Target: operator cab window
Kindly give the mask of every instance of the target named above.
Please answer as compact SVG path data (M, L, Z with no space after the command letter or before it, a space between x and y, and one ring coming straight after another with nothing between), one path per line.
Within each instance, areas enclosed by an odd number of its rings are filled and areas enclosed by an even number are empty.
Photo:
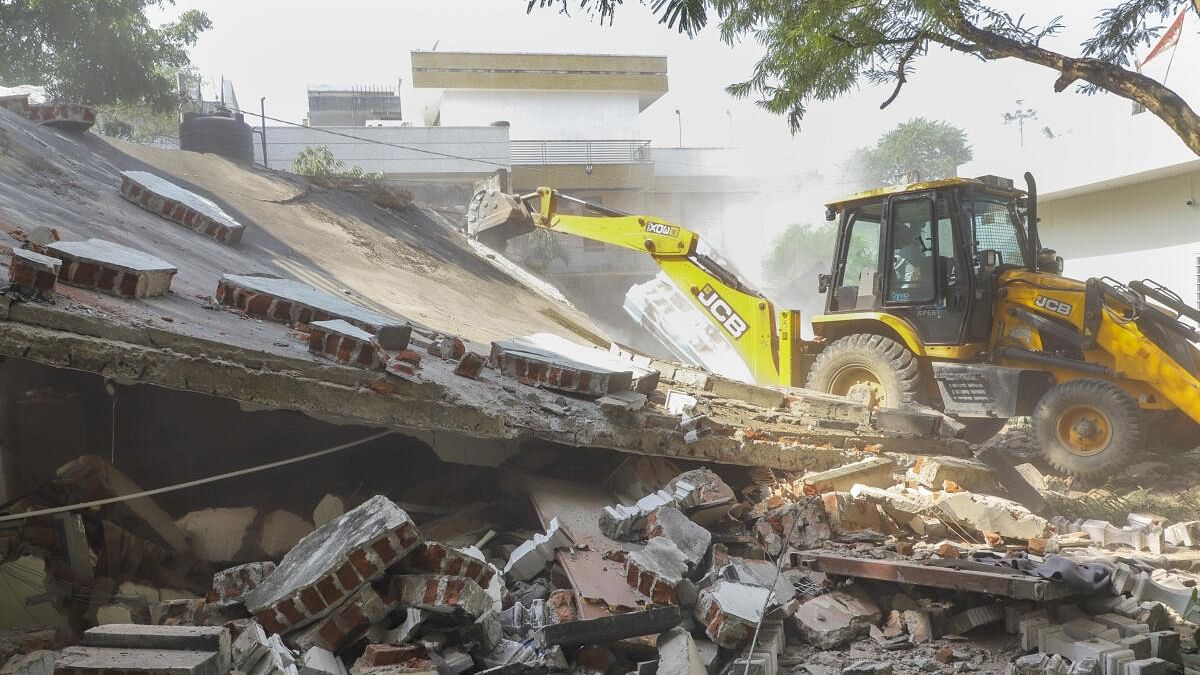
M892 303L927 303L936 299L936 269L934 253L933 214L933 201L929 199L914 199L893 202L892 209L890 247L890 263L888 267L888 301Z
M1000 266L1029 267L1024 250L1024 235L1014 210L1009 202L984 196L974 200L973 226L976 254L988 250L998 252Z
M849 208L846 218L846 233L843 245L845 249L835 297L835 309L843 311L876 307L874 278L879 266L880 242L883 202L877 202Z

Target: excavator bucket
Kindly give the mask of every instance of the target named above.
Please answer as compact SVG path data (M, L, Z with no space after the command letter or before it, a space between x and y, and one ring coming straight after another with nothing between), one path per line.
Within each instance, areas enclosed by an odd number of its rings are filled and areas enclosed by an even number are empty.
M510 239L532 231L534 227L528 208L517 196L494 190L479 190L472 198L467 211L467 235L497 250L503 250L505 243Z

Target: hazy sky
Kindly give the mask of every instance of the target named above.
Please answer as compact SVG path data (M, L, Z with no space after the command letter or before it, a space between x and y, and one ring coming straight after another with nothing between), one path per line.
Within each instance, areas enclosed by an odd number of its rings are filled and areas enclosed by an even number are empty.
M1085 97L1072 91L1053 93L1054 72L1019 62L984 63L965 56L935 50L918 62L918 70L897 101L885 111L877 109L889 89L866 86L839 101L814 105L801 134L790 136L785 121L725 94L724 86L745 77L762 51L754 42L727 47L711 27L693 40L657 24L644 5L628 0L611 27L581 15L565 16L549 9L526 15L526 0L341 0L337 2L285 2L277 0L182 0L160 17L191 7L206 10L215 25L193 50L193 60L206 77L232 79L243 106L257 108L258 97L267 96L268 114L300 121L306 110L305 87L311 83L385 84L411 80L409 52L416 49L645 54L669 56L670 92L642 114L642 136L664 147L677 145L676 108L682 111L684 145L764 147L764 162L774 153L802 155L817 169L840 163L852 148L867 144L900 121L919 115L944 119L966 129L979 162L1007 166L1034 152L1042 162L1063 157L1062 147L1075 146L1078 152L1094 152L1099 138L1121 146L1131 124L1155 139L1109 156L1112 163L1143 160L1149 144L1166 158L1188 158L1158 120L1130 118L1128 101L1111 96ZM1091 0L1052 3L1029 0L997 0L997 5L1039 25L1063 11L1066 30L1047 45L1077 54L1080 39L1088 34L1099 8L1113 3ZM1168 81L1196 103L1200 98L1200 37L1191 16ZM1016 98L1039 110L1039 118L1026 129L1026 152L1018 153L1016 128L1003 125L1001 113L1016 108ZM1063 135L1046 153L1036 151L1049 143L1039 130L1046 126ZM1147 71L1160 77L1168 59L1162 58Z

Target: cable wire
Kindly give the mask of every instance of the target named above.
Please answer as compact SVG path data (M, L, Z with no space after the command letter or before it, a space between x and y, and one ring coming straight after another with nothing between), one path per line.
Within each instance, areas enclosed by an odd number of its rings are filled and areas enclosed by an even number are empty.
M304 461L331 454L376 440L397 433L389 430L336 446L291 458L241 469L216 475L134 493L80 503L0 516L0 523L84 509L147 497L197 486L272 469Z
M766 617L768 608L774 595L774 588L781 576L783 563L788 551L792 537L802 519L796 516L787 535L783 541L776 565L775 575L762 607L759 618L755 626L755 630L752 639L747 648L745 655L746 665L742 675L749 675L752 663L751 657L757 644L761 627ZM806 500L810 503L815 499L810 497Z

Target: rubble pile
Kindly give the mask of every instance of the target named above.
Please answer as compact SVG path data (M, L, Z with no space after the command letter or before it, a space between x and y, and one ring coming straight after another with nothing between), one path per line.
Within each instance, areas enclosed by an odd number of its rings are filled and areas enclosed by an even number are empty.
M503 473L504 481L526 491L539 523L537 530L468 508L420 523L382 494L353 505L331 495L321 500L297 541L274 556L258 543L269 520L253 509L206 509L174 520L147 497L123 501L93 512L29 518L4 542L7 559L23 554L46 561L45 591L67 620L61 628L15 633L4 648L12 675L93 674L97 671L349 675L407 673L743 673L839 673L1006 672L1010 675L1193 675L1200 656L1195 653L1196 524L1136 513L1125 524L1045 518L1008 499L962 488L982 485L989 468L964 459L879 455L829 470L802 474L723 468L684 469L665 459L629 457L616 466L600 488L539 475ZM71 500L138 493L141 489L98 457L84 457L62 468L53 484L12 506L15 513L46 507L48 494ZM222 526L232 523L239 545L218 541ZM210 563L248 555L263 556L231 567Z

